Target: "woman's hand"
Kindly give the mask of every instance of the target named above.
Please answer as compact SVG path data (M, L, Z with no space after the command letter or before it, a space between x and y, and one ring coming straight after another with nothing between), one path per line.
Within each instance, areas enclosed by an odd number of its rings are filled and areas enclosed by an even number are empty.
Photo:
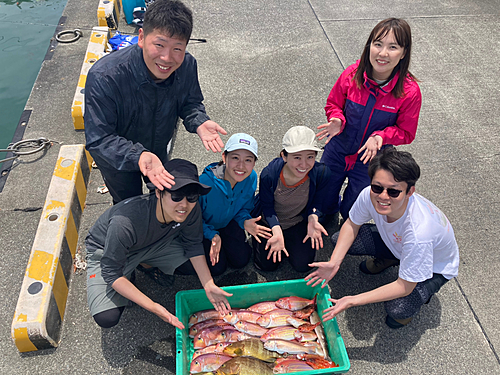
M213 238L211 242L210 254L210 260L213 267L216 263L218 263L221 246L221 237L217 233Z
M259 216L259 217L251 219L245 220L244 223L244 229L255 238L258 243L261 243L259 236L266 239L270 239L271 237L271 229L265 226L258 225L257 222L261 220L261 216Z
M322 130L316 134L316 138L317 136L319 141L326 137L325 146L330 140L330 139L340 133L342 125L342 121L340 119L336 118L332 118L329 123L323 124L317 127L319 129L324 129Z
M266 247L265 245L265 250L269 250L269 253L267 257L268 261L273 256L273 262L276 263L276 259L278 259L278 262L281 262L281 250L286 254L287 258L289 255L285 247L283 233L281 228L278 224L271 229L273 234L271 238L267 242Z
M328 236L328 234L324 227L318 222L318 216L314 214L310 214L308 218L307 234L302 242L305 243L309 237L311 240L311 247L317 250L323 247L323 243L322 234Z
M365 144L358 150L358 154L359 154L364 151L365 151L361 157L360 160L365 164L373 159L381 148L383 144L383 140L381 136L377 135L369 137Z

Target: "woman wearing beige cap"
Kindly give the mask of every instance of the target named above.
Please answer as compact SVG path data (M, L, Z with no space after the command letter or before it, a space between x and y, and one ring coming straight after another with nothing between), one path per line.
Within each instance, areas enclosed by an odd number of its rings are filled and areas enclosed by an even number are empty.
M262 238L261 244L253 241L255 254L254 261L257 268L264 271L272 271L277 269L283 253L288 257L293 268L299 272L305 272L310 270L309 264L315 257L315 252L323 247L322 234L329 235L319 221L323 216L322 211L324 198L331 173L328 167L316 161L317 152L322 151L317 147L314 131L304 126L295 126L288 130L282 141L283 147L281 156L270 162L268 166L264 168L260 176L259 195L260 206L254 216L262 215L264 221L272 230L272 237L267 240Z

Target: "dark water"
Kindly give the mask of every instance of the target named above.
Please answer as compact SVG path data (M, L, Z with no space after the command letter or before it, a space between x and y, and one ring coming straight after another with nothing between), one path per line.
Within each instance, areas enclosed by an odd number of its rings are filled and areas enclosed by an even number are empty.
M67 0L46 0L22 1L0 1L0 149L5 149L11 140L35 81L48 48L50 40L53 35ZM5 153L0 153L0 159L5 158Z

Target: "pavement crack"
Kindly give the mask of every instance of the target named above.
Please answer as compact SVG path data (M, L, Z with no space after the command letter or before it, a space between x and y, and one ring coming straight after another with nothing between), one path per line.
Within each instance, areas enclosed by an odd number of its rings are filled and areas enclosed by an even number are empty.
M500 364L500 358L495 349L493 344L488 336L475 311L467 297L458 280L455 278L456 285L457 285L462 295L469 307L474 317L474 318L479 326L487 342L498 363Z

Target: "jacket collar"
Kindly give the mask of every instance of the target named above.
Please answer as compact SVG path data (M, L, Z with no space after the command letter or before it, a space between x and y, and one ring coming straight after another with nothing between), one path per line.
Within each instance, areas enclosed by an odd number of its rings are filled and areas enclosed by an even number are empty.
M399 69L392 79L388 82L382 86L379 86L377 82L372 79L370 79L367 75L366 70L363 75L364 77L364 86L368 89L373 91L377 94L376 95L380 94L385 95L391 92L394 88L398 80L400 73Z

